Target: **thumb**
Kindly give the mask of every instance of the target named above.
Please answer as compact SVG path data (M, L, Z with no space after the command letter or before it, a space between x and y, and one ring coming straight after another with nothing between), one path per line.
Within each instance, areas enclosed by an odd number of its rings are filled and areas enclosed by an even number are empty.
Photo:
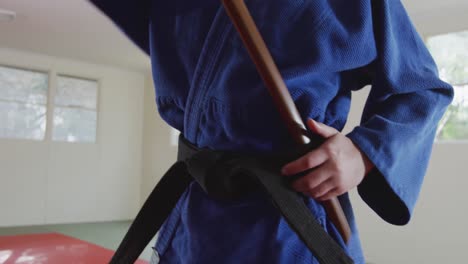
M339 133L339 131L334 128L318 122L314 120L309 118L307 121L307 125L311 131L325 138L328 138L333 136Z

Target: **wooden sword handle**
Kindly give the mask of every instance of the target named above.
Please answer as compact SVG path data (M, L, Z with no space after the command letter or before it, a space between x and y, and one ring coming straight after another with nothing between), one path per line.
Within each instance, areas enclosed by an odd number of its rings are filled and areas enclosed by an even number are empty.
M231 20L238 32L256 67L271 95L275 104L279 111L282 118L295 142L302 145L307 144L311 141L304 132L307 130L279 71L248 9L243 0L221 0ZM340 233L346 244L351 236L351 231L345 215L337 198L334 198L322 203L329 217Z

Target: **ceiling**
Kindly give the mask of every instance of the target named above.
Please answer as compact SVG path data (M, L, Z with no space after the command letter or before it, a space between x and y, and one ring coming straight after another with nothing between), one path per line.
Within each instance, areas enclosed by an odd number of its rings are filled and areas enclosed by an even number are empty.
M0 0L0 9L8 9L17 12L17 18L11 22L0 23L0 47L11 48L36 52L49 55L81 60L94 63L109 65L145 72L150 68L149 58L141 51L118 30L107 17L103 16L95 7L85 0Z
M0 22L0 47L19 49L55 56L120 67L148 73L150 66L148 57L127 39L115 26L86 0L0 0L0 9L7 9L17 12L17 18L12 22ZM402 0L420 33L426 36L460 30L468 30L468 0Z

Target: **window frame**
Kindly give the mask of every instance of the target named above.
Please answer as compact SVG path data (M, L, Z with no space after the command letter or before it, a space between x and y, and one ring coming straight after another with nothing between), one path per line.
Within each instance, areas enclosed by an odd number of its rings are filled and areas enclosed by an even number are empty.
M439 139L437 135L437 133L434 142L437 144L460 144L467 145L468 143L468 138L460 139ZM424 36L424 43L430 54L429 46L428 45L429 39L434 37L451 34L456 34L456 33L468 31L468 30L457 30L459 31L446 32L437 34L433 34ZM448 83L452 86L461 86L468 85L468 83L458 83L456 84ZM440 67L437 63L434 57L434 61L436 64L438 73L440 74ZM437 124L437 130L439 127L440 123ZM431 56L433 57L432 53Z
M458 139L439 139L436 134L436 137L435 142L440 143L457 144L468 144L468 138ZM452 85L453 87L460 86L466 86L468 89L468 81L467 83L449 84ZM440 124L439 122L438 127ZM453 103L449 104L452 105L452 104ZM454 89L456 89L455 87Z
M19 140L35 142L51 142L61 144L89 144L94 145L100 143L99 130L100 132L100 112L102 79L99 77L86 74L81 74L71 73L67 71L57 70L52 67L32 66L25 67L25 66L9 63L0 62L1 67L46 74L48 77L48 87L45 106L46 108L46 118L45 131L43 139L13 138L6 138L0 137L0 140ZM96 133L94 142L74 142L53 140L52 134L54 125L53 122L55 106L55 98L57 90L57 81L59 76L67 77L92 81L97 82L96 101Z
M38 142L43 142L47 140L48 121L49 111L48 105L50 100L49 93L50 95L51 83L51 79L50 70L44 67L24 67L20 65L11 64L9 63L2 63L4 62L0 63L0 67L8 68L17 70L26 71L47 75L47 83L48 87L46 97L45 109L46 121L44 135L42 139L20 138L0 137L0 140L20 140ZM36 105L40 105L38 104L33 104ZM4 101L7 102L9 101Z
M55 143L74 144L99 144L100 116L100 111L101 79L99 78L94 78L86 76L81 75L64 73L61 71L59 72L55 72L54 76L54 80L53 95L50 101L52 105L50 109L51 114L50 117L51 118L50 123L50 133L49 137L50 141ZM95 107L96 115L96 123L95 138L94 142L74 142L59 140L53 140L53 133L54 125L53 121L56 104L55 103L55 97L57 92L58 84L58 77L60 76L84 80L96 82L97 83L96 98L96 109ZM78 108L81 109L87 109L85 108Z

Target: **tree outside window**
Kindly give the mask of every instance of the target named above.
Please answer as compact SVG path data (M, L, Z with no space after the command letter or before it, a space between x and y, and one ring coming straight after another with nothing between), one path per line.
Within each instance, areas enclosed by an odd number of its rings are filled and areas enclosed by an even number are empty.
M46 121L47 99L49 84L48 74L46 73L27 70L17 68L0 66L0 138L8 138L38 140L43 140L45 136L46 126Z
M49 87L49 73L11 67L0 65L0 138L9 138L35 140L41 141L48 140L68 142L96 143L97 121L98 81L62 75L55 75L56 83L55 89ZM51 124L47 123L50 116Z
M57 88L54 101L55 105L54 110L52 139L55 141L76 142L89 142L91 143L96 141L97 119L97 102L98 82L94 80L90 80L62 75L57 76Z
M449 106L439 125L437 132L437 140L468 140L468 31L464 31L431 37L427 40L427 45L435 60L438 66L441 79L453 85L455 92L454 102Z

